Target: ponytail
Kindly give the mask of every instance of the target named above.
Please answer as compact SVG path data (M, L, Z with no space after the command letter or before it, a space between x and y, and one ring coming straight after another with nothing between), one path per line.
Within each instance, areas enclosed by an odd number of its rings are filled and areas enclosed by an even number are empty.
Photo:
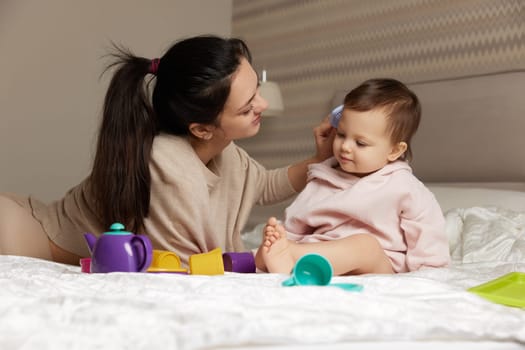
M144 228L144 220L148 215L150 201L151 179L149 168L153 139L160 132L175 135L188 135L191 123L216 125L229 95L232 76L240 64L242 56L251 61L251 55L245 43L239 39L225 39L210 35L204 35L178 41L159 59L151 60L135 56L127 50L118 47L111 56L116 60L107 67L116 69L106 94L96 153L89 183L96 211L104 227L108 227L114 222L120 222L136 233ZM150 92L144 77L150 73L157 75L150 103Z
M99 132L96 152L92 171L90 175L90 189L95 202L95 209L104 227L108 227L114 222L120 222L133 232L137 232L143 228L144 218L148 215L150 199L150 180L149 163L153 139L157 131L155 116L149 98L148 86L145 82L146 75L151 72L151 60L134 56L130 51L117 47L116 52L110 55L116 60L105 69L116 68L105 97L102 120Z

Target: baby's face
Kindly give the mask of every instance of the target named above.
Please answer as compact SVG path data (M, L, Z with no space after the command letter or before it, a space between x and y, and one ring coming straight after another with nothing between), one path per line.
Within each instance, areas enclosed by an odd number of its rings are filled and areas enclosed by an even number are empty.
M375 109L364 112L360 112L348 109L344 109L337 128L337 133L333 143L333 152L342 170L357 176L364 176L376 171L397 158L392 158L394 147L387 129L387 116L383 109Z

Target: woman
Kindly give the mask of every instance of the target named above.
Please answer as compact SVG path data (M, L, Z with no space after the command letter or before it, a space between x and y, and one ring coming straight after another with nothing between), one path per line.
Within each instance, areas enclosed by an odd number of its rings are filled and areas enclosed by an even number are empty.
M282 169L267 170L234 144L234 140L255 136L259 129L262 115L268 104L258 93L258 76L250 64L251 56L245 43L238 39L225 39L213 36L199 36L177 42L159 59L151 60L135 56L124 50L117 51L113 65L116 69L107 91L93 168L89 176L61 199L50 204L45 204L33 198L9 194L0 195L0 253L31 256L77 265L80 258L89 255L83 232L103 233L113 222L121 222L131 231L148 235L156 249L165 249L177 253L185 265L189 256L219 247L224 251L242 251L243 247L240 234L254 204L271 204L288 198L305 186L307 165L330 157L333 132L326 118L314 131L317 153L314 157ZM145 81L150 74L155 76L151 99Z

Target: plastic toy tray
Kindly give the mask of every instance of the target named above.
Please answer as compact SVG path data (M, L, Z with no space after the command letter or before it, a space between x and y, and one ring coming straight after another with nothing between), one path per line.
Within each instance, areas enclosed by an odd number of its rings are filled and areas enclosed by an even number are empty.
M468 291L472 292L496 303L516 307L525 308L525 273L519 272L512 272L488 282L468 289Z

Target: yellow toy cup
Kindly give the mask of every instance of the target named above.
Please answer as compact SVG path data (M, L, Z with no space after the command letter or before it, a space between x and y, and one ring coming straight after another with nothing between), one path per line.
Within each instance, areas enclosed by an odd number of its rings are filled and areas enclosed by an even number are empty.
M191 274L202 275L219 275L224 274L224 267L222 255L222 252L220 248L217 248L206 253L194 254L189 257L189 266Z
M150 272L162 272L183 273L187 273L187 269L181 267L181 262L179 257L174 253L169 251L161 250L153 250L152 262L150 266L147 271Z

